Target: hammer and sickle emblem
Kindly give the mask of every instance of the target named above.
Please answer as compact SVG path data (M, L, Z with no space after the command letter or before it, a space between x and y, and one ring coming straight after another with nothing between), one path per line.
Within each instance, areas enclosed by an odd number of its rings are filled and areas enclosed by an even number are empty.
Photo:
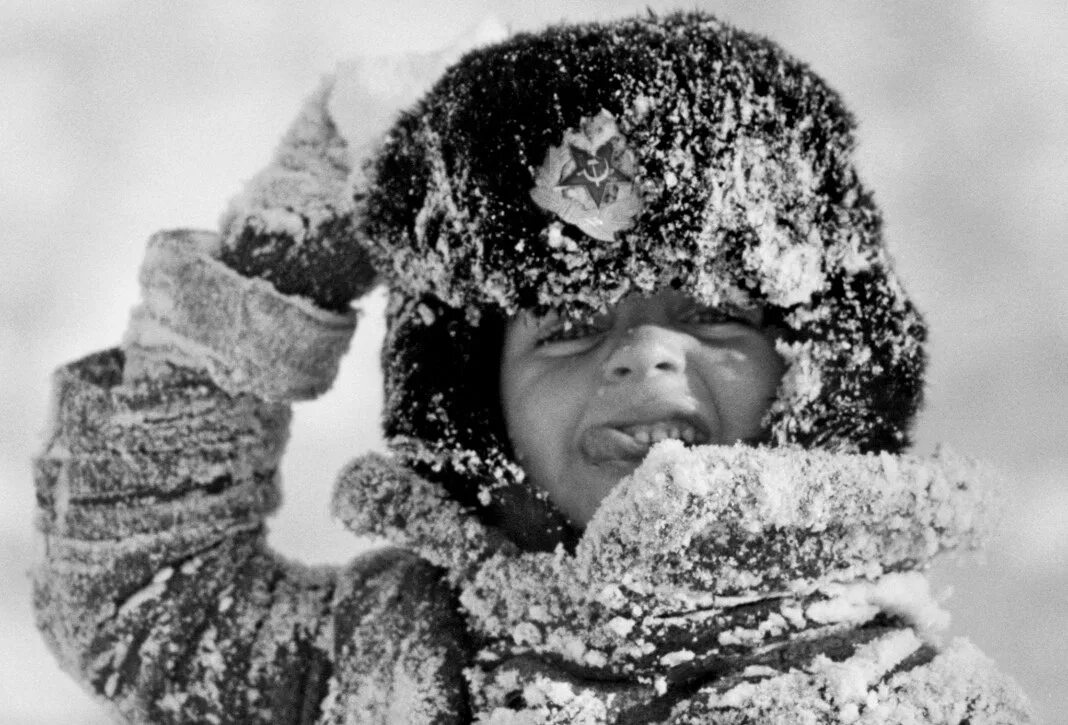
M636 184L637 160L633 152L626 147L626 139L619 133L614 117L602 108L594 117L582 117L579 128L565 130L561 145L549 147L544 162L536 174L534 188L530 190L531 199L541 208L552 213L565 223L575 225L588 236L601 241L614 241L617 233L631 228L642 209L640 190Z
M606 143L593 152L570 144L570 153L574 166L573 171L559 182L561 187L585 188L596 207L601 206L611 187L610 182L617 181L623 182L629 180L613 163L613 147Z
M599 185L605 182L611 174L612 169L606 160L598 157L591 157L586 160L586 169L582 171L582 175L589 181Z

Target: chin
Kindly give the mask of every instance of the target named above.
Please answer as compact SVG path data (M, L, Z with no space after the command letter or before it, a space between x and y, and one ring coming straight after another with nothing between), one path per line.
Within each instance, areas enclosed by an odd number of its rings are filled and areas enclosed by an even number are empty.
M569 517L574 525L581 529L585 527L603 501L623 478L631 474L641 462L614 461L589 467L587 474L582 482L576 482L576 488L580 487L584 495L570 507Z

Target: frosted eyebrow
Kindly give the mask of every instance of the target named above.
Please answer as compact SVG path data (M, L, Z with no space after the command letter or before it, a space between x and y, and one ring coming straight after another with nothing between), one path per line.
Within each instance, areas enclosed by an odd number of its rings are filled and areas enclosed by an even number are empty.
M755 326L762 327L764 322L765 314L765 310L763 305L742 306L728 305L725 308L727 312L734 314L747 320Z
M559 328L565 331L584 326L604 326L610 324L614 316L611 310L577 317L564 317L555 313L550 313L539 320L539 330L545 330Z
M680 311L684 314L711 312L721 313L726 316L739 318L756 327L763 327L765 307L759 304L749 305L744 305L733 304L728 302L716 305L707 305L691 299Z
M528 312L523 312L525 323L534 330L539 332L554 326L560 323L560 316L553 311L541 316L536 316Z

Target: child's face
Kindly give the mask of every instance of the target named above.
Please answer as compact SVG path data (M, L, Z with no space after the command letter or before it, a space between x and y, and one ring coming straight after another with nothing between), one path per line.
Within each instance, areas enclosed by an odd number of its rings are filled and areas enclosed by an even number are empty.
M693 444L724 444L755 440L764 433L761 422L773 399L785 367L762 323L761 309L703 308L682 293L666 291L651 296L628 296L607 314L566 329L555 316L537 319L522 313L508 323L501 365L502 399L506 424L518 461L529 476L577 526L584 526L607 493L639 464L653 443L671 436Z

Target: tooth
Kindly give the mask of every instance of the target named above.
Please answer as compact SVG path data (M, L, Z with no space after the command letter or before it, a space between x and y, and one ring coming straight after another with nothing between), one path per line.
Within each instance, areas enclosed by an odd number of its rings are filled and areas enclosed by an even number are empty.
M633 436L639 443L644 444L650 444L650 434L648 428L643 427L637 429L633 434Z
M681 434L680 430L677 426L673 426L668 429L668 438L675 440L681 440Z
M661 442L667 438L667 433L665 428L662 424L658 424L652 429L651 437L654 443Z
M693 443L695 438L695 432L693 428L687 425L682 432L682 436L683 440L687 443Z

